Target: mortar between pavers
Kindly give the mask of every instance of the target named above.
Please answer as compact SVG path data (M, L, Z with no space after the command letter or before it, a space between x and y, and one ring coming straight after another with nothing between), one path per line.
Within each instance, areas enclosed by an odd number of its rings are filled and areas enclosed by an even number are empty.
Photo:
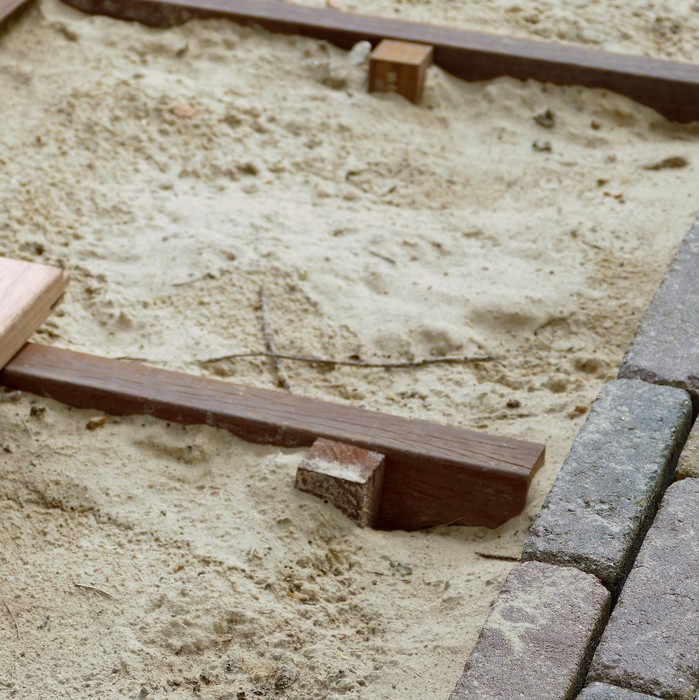
M679 459L676 473L677 479L690 477L699 478L699 420L691 432Z
M584 678L591 654L608 617L610 594L595 577L572 568L536 562L526 562L516 566L509 574L489 616L450 700L568 700L574 698Z
M594 683L585 688L578 696L578 700L660 700L656 697L642 693L638 693L614 686L600 683Z
M686 479L672 485L666 492L656 518L647 535L595 654L588 680L608 683L669 700L692 700L699 686L699 646L697 642L697 627L699 616L699 479Z
M656 510L663 492L669 482L679 453L691 427L692 409L689 394L679 389L649 384L636 380L617 380L604 387L574 443L524 545L523 558L574 567L595 575L615 594L620 588Z
M697 278L699 267L699 219L682 242L666 276L645 314L639 330L627 353L619 373L619 377L638 378L648 382L679 387L688 391L693 397L695 414L699 409L699 285Z

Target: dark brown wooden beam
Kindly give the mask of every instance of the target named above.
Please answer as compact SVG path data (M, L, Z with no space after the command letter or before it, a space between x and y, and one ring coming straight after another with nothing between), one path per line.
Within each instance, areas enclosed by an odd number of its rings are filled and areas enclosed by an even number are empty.
M435 62L450 73L466 80L484 80L506 75L524 80L531 79L563 85L575 85L607 89L627 96L654 109L672 121L686 122L699 119L699 66L636 56L628 56L579 47L492 35L386 18L356 15L333 10L305 7L272 0L168 0L164 2L153 0L63 0L69 4L84 11L140 22L152 26L165 27L180 24L192 18L226 18L241 24L254 24L275 32L292 33L326 40L346 49L358 41L366 40L374 44L385 38L433 45Z
M523 510L532 474L544 463L544 445L373 412L358 408L159 369L133 362L107 359L29 343L0 372L0 382L9 387L49 397L75 407L101 410L116 415L144 414L183 424L205 424L227 430L249 441L291 447L311 445L319 436L376 451L386 456L383 494L378 528L412 530L446 524L498 526Z

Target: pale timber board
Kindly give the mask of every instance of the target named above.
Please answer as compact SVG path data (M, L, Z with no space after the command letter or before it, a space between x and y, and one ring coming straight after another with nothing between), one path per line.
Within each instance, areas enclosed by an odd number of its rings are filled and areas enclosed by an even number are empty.
M4 366L22 347L30 337L48 317L52 308L63 293L68 283L68 277L62 270L47 266L0 257L0 369Z
M0 0L0 25L13 14L24 6L28 6L33 0Z

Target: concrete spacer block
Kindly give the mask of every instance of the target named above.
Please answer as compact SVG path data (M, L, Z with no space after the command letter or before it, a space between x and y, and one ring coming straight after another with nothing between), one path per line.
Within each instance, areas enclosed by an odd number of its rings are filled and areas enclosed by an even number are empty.
M699 266L699 219L682 242L667 274L646 312L637 335L630 347L622 364L619 377L638 378L648 382L676 386L687 390L693 397L695 413L699 410L699 311L699 284L696 277Z
M584 678L590 656L608 616L610 594L595 577L572 568L555 566L538 562L526 562L516 566L510 573L480 634L478 641L449 700L567 700L574 698Z
M657 696L652 696L642 693L638 693L614 686L598 683L594 683L585 688L578 696L578 700L658 700Z
M319 438L313 444L305 458L298 467L295 484L296 488L326 499L362 527L374 526L380 511L385 459L384 455L345 443Z
M688 477L699 478L699 420L691 432L683 450L679 458L676 474L677 478L686 478Z
M589 678L669 700L685 700L693 698L699 686L699 645L697 641L697 621L699 617L699 541L699 479L686 479L672 485L667 491L654 522L647 535L594 657Z
M634 380L617 380L604 387L575 441L555 483L530 531L530 536L524 545L523 558L574 567L595 575L615 594L623 582L672 474L677 457L691 427L692 407L688 394L682 390L654 385Z

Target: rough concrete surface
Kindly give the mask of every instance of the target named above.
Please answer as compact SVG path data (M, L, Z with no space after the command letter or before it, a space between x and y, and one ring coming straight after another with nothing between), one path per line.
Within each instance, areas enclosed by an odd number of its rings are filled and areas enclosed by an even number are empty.
M578 700L657 700L657 697L642 693L638 693L614 686L600 683L594 683L585 688L578 696Z
M699 618L699 550L699 480L686 479L671 486L667 491L652 527L649 531L595 654L589 679L617 685L638 692L645 692L667 700L692 700L699 685L699 645L697 641L697 622Z
M524 546L523 558L576 567L595 575L615 592L622 584L671 475L679 451L691 426L692 404L687 393L678 389L648 384L635 380L618 380L607 385L594 405L572 448Z
M651 382L684 388L692 394L696 411L699 407L699 285L696 280L699 267L699 221L697 221L682 243L663 282L647 310L638 333L627 353L619 373L619 377L638 378Z
M449 700L566 700L574 698L584 677L590 654L607 618L610 594L596 578L572 568L560 567L538 562L525 562L515 567L510 573L480 634L477 644Z

